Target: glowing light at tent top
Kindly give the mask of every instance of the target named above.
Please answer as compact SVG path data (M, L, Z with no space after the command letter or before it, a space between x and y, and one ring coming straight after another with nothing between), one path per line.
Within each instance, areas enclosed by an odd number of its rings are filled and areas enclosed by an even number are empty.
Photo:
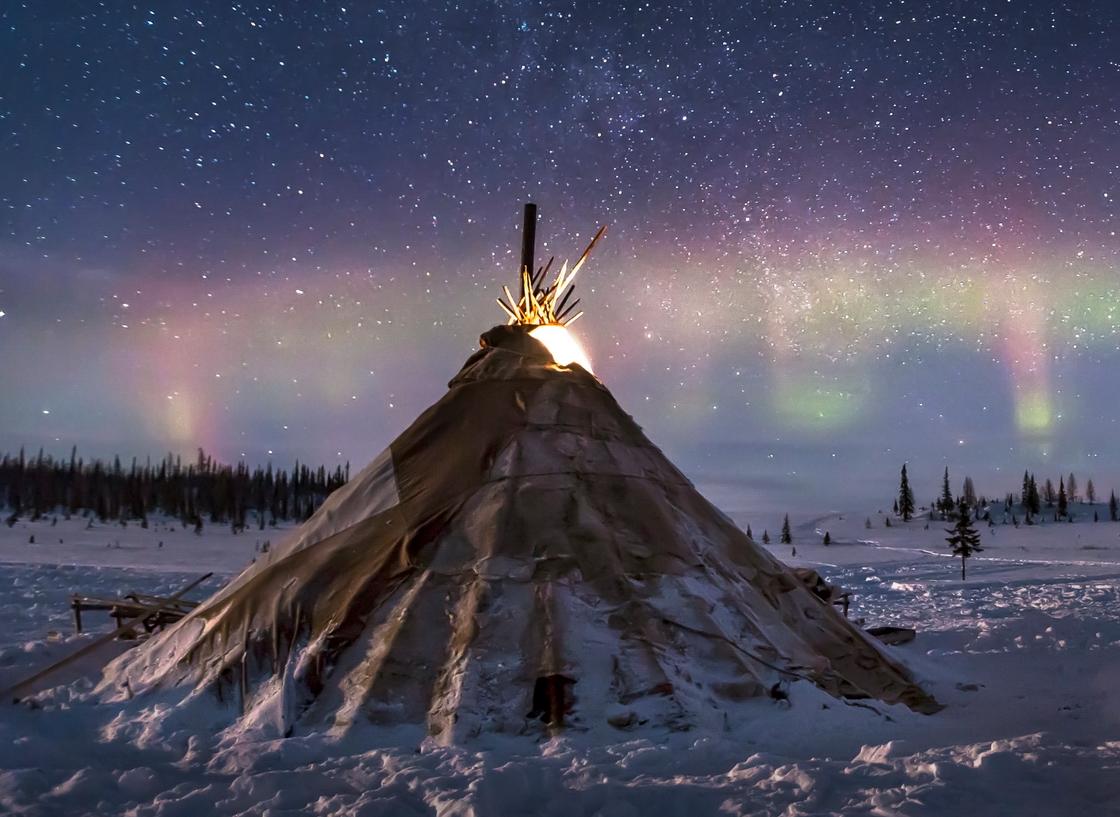
M594 373L588 356L576 337L562 325L552 325L540 325L529 332L530 336L539 341L548 348L556 365L567 366L575 362L590 373Z

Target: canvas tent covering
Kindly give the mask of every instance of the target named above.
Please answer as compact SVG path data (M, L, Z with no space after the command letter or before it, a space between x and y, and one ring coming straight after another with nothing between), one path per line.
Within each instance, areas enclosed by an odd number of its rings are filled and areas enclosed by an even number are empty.
M649 440L598 380L577 365L559 366L523 326L495 327L449 385L449 391L286 541L175 626L120 659L108 670L101 689L111 695L178 691L186 701L219 696L231 716L285 734L304 729L348 730L357 723L424 725L436 739L451 742L486 731L516 733L558 726L698 726L796 679L809 679L835 696L871 697L930 713L938 707L904 668L818 597L706 500Z

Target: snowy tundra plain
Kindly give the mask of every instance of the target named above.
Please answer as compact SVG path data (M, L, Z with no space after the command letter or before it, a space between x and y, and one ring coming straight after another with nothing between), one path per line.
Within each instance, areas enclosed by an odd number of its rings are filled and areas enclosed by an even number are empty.
M967 581L960 581L960 563L947 555L943 522L919 518L887 528L880 513L834 513L793 519L794 545L769 546L784 561L815 568L854 593L851 615L869 625L896 624L918 629L917 640L895 649L947 708L927 717L894 706L845 704L801 682L791 686L789 702L755 701L720 734L640 734L612 729L547 737L485 738L463 747L435 747L418 731L357 731L340 740L313 733L269 742L183 718L157 698L105 704L89 694L96 676L78 677L21 705L0 704L0 814L37 815L507 815L900 815L1120 816L1120 523L1090 521L1095 507L1075 506L1079 522L981 528L984 551L970 561ZM218 574L192 596L199 599L245 567L263 540L280 541L283 531L182 531L177 524L97 525L78 518L0 526L0 689L111 628L105 614L87 613L87 635L73 635L69 594L118 595L134 591L169 595L206 570ZM740 524L775 536L781 519L742 518Z

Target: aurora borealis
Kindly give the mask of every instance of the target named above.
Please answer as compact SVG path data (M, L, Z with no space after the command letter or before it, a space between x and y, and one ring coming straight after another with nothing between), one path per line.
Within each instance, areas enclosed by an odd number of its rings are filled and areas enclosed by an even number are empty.
M0 447L143 457L204 446L223 459L364 463L439 395L482 331L503 319L493 299L515 279L521 202L539 203L538 257L574 258L601 222L610 229L578 281L587 315L576 325L600 377L667 453L719 503L732 508L793 496L888 496L904 460L924 502L945 464L989 491L1013 490L1024 468L1091 475L1100 489L1120 488L1120 258L1116 201L1120 194L1120 73L1116 7L1107 3L502 3L103 4L6 3L0 17Z

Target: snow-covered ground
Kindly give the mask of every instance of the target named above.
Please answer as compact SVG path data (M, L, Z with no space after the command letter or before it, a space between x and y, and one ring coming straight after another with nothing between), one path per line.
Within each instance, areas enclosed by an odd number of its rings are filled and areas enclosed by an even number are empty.
M812 566L855 593L851 615L872 624L896 623L919 629L916 641L896 649L948 707L936 716L919 716L897 707L847 705L802 684L792 686L790 705L760 700L720 734L678 733L637 736L610 730L537 741L526 738L487 738L460 748L430 746L418 732L355 731L341 741L317 734L260 744L183 720L151 698L112 706L91 700L88 679L43 694L34 705L0 707L0 814L223 815L227 814L666 815L736 814L799 815L1120 815L1120 524L1108 522L981 528L985 550L970 562L967 582L959 581L959 561L947 557L942 523L920 519L886 528L881 515L862 512L794 519L795 557L789 545L770 546L783 560ZM118 595L133 590L169 594L205 571L217 571L207 590L244 567L264 540L278 541L283 532L209 528L200 536L171 525L92 526L79 519L0 526L0 688L91 638L72 636L69 593ZM744 519L759 537L764 526L775 539L781 520ZM105 614L88 613L89 628L107 630ZM819 544L826 529L834 544Z

